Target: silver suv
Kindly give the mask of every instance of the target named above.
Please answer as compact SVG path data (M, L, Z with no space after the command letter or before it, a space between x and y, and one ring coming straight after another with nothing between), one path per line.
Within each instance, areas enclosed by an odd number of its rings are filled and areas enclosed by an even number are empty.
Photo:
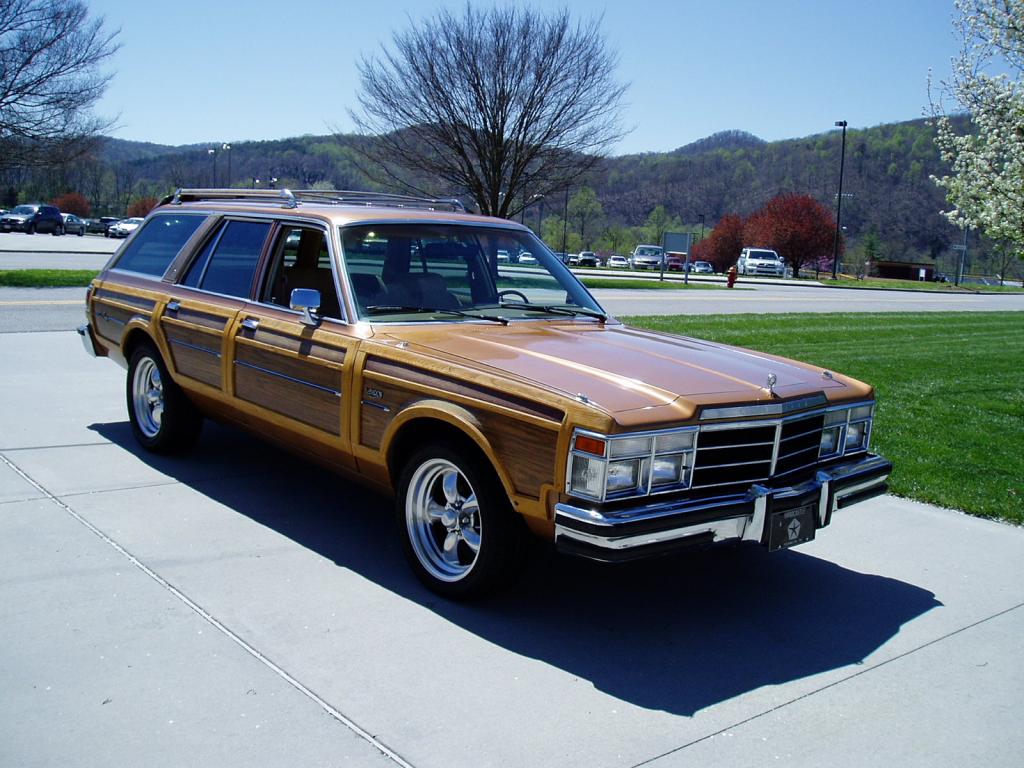
M783 277L785 273L785 264L776 251L768 249L747 247L742 249L737 265L737 270L740 275L763 275Z

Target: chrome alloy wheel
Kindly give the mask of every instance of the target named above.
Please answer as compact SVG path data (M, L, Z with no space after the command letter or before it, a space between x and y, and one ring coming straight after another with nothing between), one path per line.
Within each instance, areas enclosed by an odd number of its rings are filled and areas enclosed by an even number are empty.
M419 561L432 577L445 582L457 582L469 573L477 561L481 540L482 530L477 497L463 472L453 463L445 459L435 458L423 462L415 471L409 483L405 501L405 521L414 553Z
M151 357L143 357L136 366L132 384L133 406L139 429L148 438L154 438L160 431L164 405L164 390L159 367Z

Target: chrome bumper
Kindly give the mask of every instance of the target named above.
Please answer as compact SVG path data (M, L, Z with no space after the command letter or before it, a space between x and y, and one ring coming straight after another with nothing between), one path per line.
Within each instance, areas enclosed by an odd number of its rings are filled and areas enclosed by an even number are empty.
M77 332L80 336L83 346L88 354L93 357L98 357L100 356L92 336L90 325L87 323L76 328Z
M728 540L742 540L767 543L767 518L774 513L814 505L817 528L827 527L834 512L885 492L892 465L887 459L873 454L818 470L813 478L797 485L778 487L754 485L746 493L720 497L657 503L605 512L563 503L555 505L555 543L560 550L598 560L623 560L659 554L685 546Z

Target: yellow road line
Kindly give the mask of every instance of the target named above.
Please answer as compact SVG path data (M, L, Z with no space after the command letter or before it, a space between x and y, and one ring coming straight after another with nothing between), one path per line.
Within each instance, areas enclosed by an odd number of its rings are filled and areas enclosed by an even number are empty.
M55 300L13 301L15 300L7 301L0 300L0 306L23 306L46 305L84 305L84 298L79 300Z

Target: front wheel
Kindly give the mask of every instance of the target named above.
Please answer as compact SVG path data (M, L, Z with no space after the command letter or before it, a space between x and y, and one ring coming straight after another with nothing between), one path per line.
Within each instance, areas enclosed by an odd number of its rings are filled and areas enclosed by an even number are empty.
M131 355L127 377L126 396L130 423L136 440L147 450L157 453L172 453L184 450L191 446L198 437L202 423L202 417L177 385L171 379L159 354L151 344L143 343Z
M525 539L524 525L512 510L506 494L492 468L476 450L453 444L435 444L420 448L404 465L398 490L396 508L405 555L417 577L432 591L449 598L466 598L492 591L517 574Z

